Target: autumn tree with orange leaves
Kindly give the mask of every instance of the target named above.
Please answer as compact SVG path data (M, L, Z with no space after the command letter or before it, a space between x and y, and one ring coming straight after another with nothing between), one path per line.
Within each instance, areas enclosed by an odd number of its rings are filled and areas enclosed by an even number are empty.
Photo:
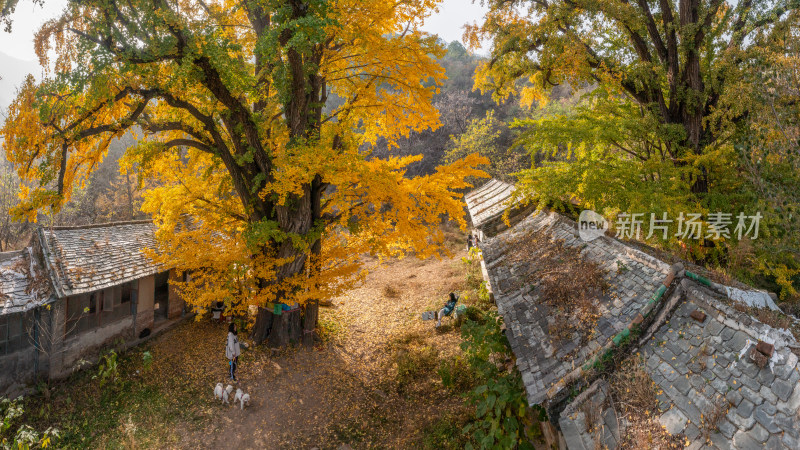
M432 38L417 29L436 1L347 0L317 1L72 0L61 17L45 24L36 36L37 52L42 65L56 68L52 76L37 84L29 77L12 104L3 130L5 151L25 183L17 214L32 217L42 208L58 209L100 164L111 141L131 131L140 139L123 157L122 170L134 168L148 184L143 209L155 218L160 246L151 252L154 259L191 274L178 286L187 301L201 310L220 300L236 313L257 305L258 313L251 337L279 346L288 342L288 316L272 314L281 304L302 306L306 319L305 330L313 330L317 301L343 291L364 273L358 259L367 252L383 257L414 253L423 258L443 251L444 237L438 226L446 216L465 224L459 190L469 186L464 178L482 174L476 167L485 161L473 155L439 168L432 176L405 178L403 168L417 158L370 159L363 149L381 137L391 142L412 132L438 127L440 121L430 99L445 75L434 59L443 52ZM338 107L325 108L331 94L344 99Z

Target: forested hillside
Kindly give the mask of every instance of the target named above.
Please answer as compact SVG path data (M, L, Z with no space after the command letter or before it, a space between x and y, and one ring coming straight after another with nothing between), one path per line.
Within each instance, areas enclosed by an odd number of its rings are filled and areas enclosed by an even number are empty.
M514 143L514 132L509 125L522 114L515 97L499 103L493 100L490 93L482 93L473 89L474 84L473 77L476 69L485 59L469 51L458 41L449 43L439 42L448 51L437 61L444 67L447 78L433 98L433 103L439 112L442 124L438 129L413 132L407 137L397 140L397 147L389 147L384 139L378 141L371 153L375 157L422 155L423 159L409 166L408 175L431 174L440 164L453 161L475 152L490 159L491 165L487 170L491 175L510 180L513 173L530 165L530 161L522 147Z
M120 159L128 147L135 141L133 135L126 135L110 144L107 155L98 165L97 169L85 185L76 187L72 197L59 212L52 214L39 214L37 222L46 226L83 225L108 222L144 219L148 216L141 210L142 199L136 166L120 171ZM11 211L19 204L20 179L9 163L3 157L0 166L0 251L7 251L21 248L27 245L32 227L31 222L23 217L16 221Z

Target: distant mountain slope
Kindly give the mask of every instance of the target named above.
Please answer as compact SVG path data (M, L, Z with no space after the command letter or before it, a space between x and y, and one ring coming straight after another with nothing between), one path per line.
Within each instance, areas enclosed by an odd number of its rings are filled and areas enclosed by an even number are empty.
M37 62L21 60L10 56L0 51L0 90L0 109L4 115L6 109L16 95L16 89L24 80L27 74L32 73L37 79L41 77L41 69Z

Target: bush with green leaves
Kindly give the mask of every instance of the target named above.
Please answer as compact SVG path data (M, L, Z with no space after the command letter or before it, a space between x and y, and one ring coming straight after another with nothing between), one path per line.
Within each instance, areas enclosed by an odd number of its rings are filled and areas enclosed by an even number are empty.
M477 382L477 375L475 371L461 355L441 360L437 372L441 379L443 387L451 390L455 392L463 392L472 389Z
M144 351L142 354L142 359L143 369L146 373L147 372L152 368L153 358L152 353L149 351Z
M43 432L39 432L28 425L24 424L18 427L13 435L9 435L16 422L24 413L24 407L20 397L14 401L3 397L0 401L0 415L2 418L2 424L0 424L0 444L4 450L26 450L34 448L46 448L54 443L52 442L59 437L59 433L57 429L53 428L48 428Z
M119 371L118 354L113 349L102 355L99 365L97 374L92 377L94 379L99 379L101 386L108 382L114 383L118 380Z
M479 320L468 319L461 327L463 341L461 345L466 355L468 364L476 373L481 383L467 394L468 400L475 408L475 421L464 427L463 432L470 435L480 448L533 449L528 437L528 430L534 422L528 403L521 375L514 365L505 363L513 357L509 344L502 330L502 319L495 311L489 311ZM473 448L472 444L468 443L465 448Z

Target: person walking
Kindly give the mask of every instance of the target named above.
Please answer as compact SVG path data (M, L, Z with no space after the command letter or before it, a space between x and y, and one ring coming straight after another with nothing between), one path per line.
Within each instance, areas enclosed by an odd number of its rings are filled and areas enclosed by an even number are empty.
M227 337L226 352L226 357L229 361L229 379L237 382L235 374L238 362L238 357L240 354L240 346L238 338L238 334L235 323L232 322L229 326Z

